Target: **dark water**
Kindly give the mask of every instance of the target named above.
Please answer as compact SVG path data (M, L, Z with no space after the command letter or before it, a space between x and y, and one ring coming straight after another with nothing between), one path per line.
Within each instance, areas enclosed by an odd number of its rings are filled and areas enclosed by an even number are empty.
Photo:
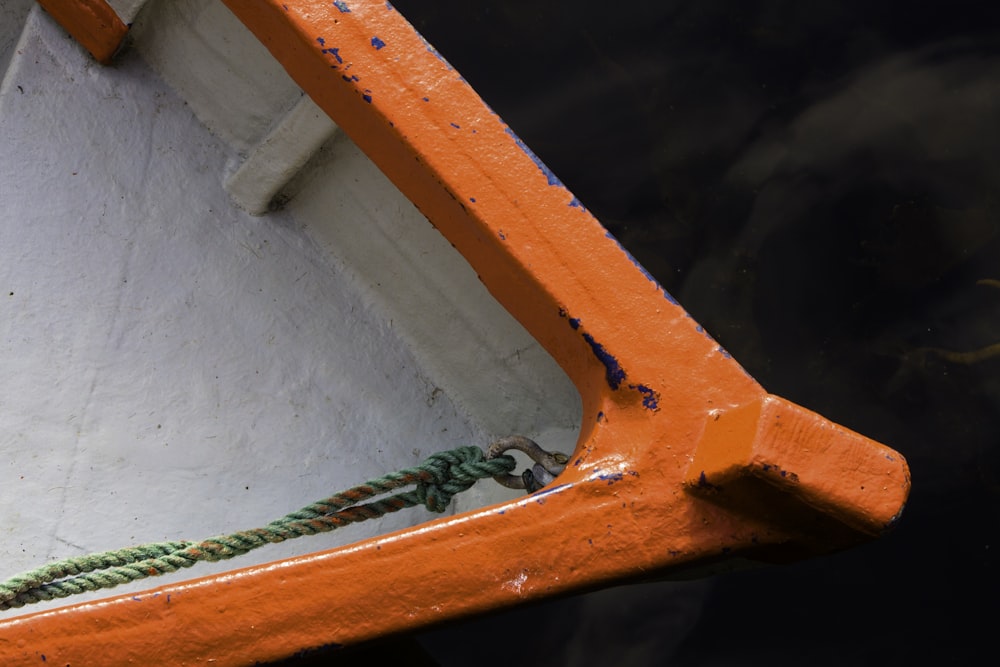
M900 450L912 465L913 493L900 527L877 542L830 557L684 584L654 584L612 590L462 623L402 641L412 664L747 665L994 664L993 629L1000 616L1000 347L1000 289L1000 252L1000 13L993 3L800 1L498 2L396 0L395 4L665 287L768 389Z

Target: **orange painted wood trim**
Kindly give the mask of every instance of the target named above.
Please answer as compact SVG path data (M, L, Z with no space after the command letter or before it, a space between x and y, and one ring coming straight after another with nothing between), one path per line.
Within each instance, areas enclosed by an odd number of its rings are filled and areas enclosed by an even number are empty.
M97 61L103 64L109 64L128 32L128 27L119 17L113 8L104 0L38 0L39 4L79 43L90 52Z
M349 644L534 600L642 578L665 576L737 556L775 562L840 549L881 533L897 521L911 484L906 463L898 453L778 397L768 395L621 247L440 56L386 2L349 2L225 0L230 9L252 30L297 81L463 254L495 297L543 344L571 377L583 398L583 420L577 451L556 483L532 496L314 555L159 588L0 622L0 664L37 664L41 653L52 664L190 664L243 665L280 659L307 648Z

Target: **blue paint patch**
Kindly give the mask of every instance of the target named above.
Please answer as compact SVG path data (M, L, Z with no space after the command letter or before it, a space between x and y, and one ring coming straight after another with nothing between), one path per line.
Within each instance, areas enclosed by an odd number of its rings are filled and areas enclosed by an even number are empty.
M347 76L349 75L344 74L343 76L342 74L342 79L347 82L358 82L359 78L355 75Z
M514 133L509 126L505 128L505 132L514 139L516 144L536 165L543 173L547 177L548 185L553 186L565 187L561 181L555 175L527 145Z
M603 411L599 411L597 414L597 422L600 423L604 421L605 417L605 415Z
M625 473L617 472L615 473L611 473L599 475L598 477L600 480L607 481L609 486L623 479Z
M580 328L581 320L578 318L569 318L569 323L572 329L576 330Z
M371 39L371 45L377 50L381 50L385 46L385 42L378 37L374 35Z
M417 33L418 36L424 44L427 51L436 57L441 62L445 65L448 71L454 71L454 67L449 62L421 35Z
M506 240L507 238L506 234L501 230L498 230L498 237L502 240Z
M350 13L351 11L347 5L343 0L334 0L333 5L342 13Z
M366 89L364 93L363 95L362 93L362 99L366 102L370 104L372 101L371 91Z
M338 64L343 64L343 58L339 54L339 48L321 48L321 53L332 55L336 60ZM321 45L325 44L324 43L321 38L317 38Z
M474 197L469 197L469 201L472 203L476 203L476 198Z
M626 378L626 373L621 367L617 360L599 343L589 334L584 333L583 338L591 347L594 354L605 367L606 371L606 380L611 389L617 390L621 384Z
M316 40L321 46L325 46L325 39L321 37L317 37Z
M732 359L732 355L724 348L721 346L717 346L717 350L724 358L728 359Z
M697 484L699 488L714 490L718 490L722 488L708 482L705 472L701 470Z
M453 127L457 129L460 129L460 125L457 124L453 122L448 123Z
M285 11L289 11L288 5L287 4L283 4L282 6Z
M628 385L639 392L643 395L642 403L644 407L649 410L654 411L658 410L659 393L652 389L640 384L638 385Z
M424 97L421 99L425 102L429 102L429 97Z
M670 293L666 291L641 263L626 249L621 244L617 239L610 231L606 231L605 236L616 243L616 244L634 266L639 269L642 274L659 289L665 298L674 305L680 305Z

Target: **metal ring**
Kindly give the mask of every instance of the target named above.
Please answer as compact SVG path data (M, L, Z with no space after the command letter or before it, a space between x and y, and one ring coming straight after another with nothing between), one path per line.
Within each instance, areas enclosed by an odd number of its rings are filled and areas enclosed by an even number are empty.
M565 469L570 457L560 452L549 452L541 448L537 443L523 436L508 436L492 442L487 449L485 459L491 459L496 458L509 450L514 449L521 451L530 457L536 464L532 470L525 471L526 474L518 475L508 474L498 475L493 478L503 486L514 489L525 489L532 493L552 480Z

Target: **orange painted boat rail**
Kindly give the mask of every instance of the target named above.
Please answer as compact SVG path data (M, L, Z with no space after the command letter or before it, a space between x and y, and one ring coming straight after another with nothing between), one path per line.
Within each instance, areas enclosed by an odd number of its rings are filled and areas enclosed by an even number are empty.
M350 2L225 0L230 9L255 33L290 74L464 255L494 296L539 340L571 377L582 397L584 419L577 448L557 482L530 496L334 550L125 596L24 616L0 624L0 663L35 664L42 653L51 664L247 664L280 659L307 648L350 644L533 600L640 579L673 576L738 557L755 561L780 562L841 549L882 534L899 518L910 487L907 465L897 452L766 392L641 268L456 73L387 2Z
M78 42L100 63L109 64L128 32L128 27L118 16L112 7L104 0L75 0L71 2L60 0L38 0L39 4Z

